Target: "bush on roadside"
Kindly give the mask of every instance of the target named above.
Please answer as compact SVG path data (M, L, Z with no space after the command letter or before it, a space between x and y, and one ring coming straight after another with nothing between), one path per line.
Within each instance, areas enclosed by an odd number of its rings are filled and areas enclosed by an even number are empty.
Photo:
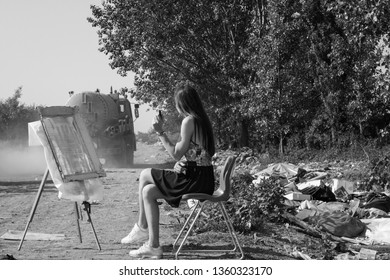
M265 222L276 222L281 220L281 214L285 211L284 200L284 189L280 186L279 181L274 178L264 179L258 184L253 184L252 182L254 178L248 173L238 174L233 178L233 184L232 197L228 206L228 211L233 220L233 226L239 231L244 233L256 230L260 230Z
M370 161L369 170L365 177L363 181L364 186L366 191L369 191L375 188L378 191L390 190L390 153L385 154L380 157L375 157Z
M252 184L254 178L248 173L239 173L232 177L232 193L230 198L225 205L227 211L232 221L233 226L237 232L247 233L261 230L266 222L277 222L281 220L281 214L285 211L284 200L284 189L280 186L278 181L272 178L264 180L259 184ZM223 217L218 208L218 204L208 204L206 212L213 219L199 219L199 223L194 227L197 233L209 231L226 231L226 226L223 220Z
M149 145L153 145L159 142L159 138L153 128L151 128L148 132L144 133L142 132L138 132L136 136L136 140L139 142L141 142ZM167 134L170 140L171 139L173 141L177 141L177 140L179 137L179 133L177 132L173 133L169 132Z
M150 145L152 145L158 142L159 140L158 136L153 129L150 129L148 132L144 133L139 131L136 136L137 141L140 142Z

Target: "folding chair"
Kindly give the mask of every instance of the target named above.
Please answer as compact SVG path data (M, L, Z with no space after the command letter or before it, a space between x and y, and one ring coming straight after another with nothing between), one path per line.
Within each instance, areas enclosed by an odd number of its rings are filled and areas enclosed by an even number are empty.
M184 201L191 199L197 200L191 212L175 241L173 244L173 253L175 254L175 258L178 259L178 255L183 252L204 253L239 252L241 255L240 259L244 259L244 254L225 207L223 203L229 199L231 186L231 176L235 166L235 161L236 157L230 156L227 159L221 172L220 177L219 188L211 195L196 193L192 193L181 196ZM233 249L199 250L182 250L183 245L187 239L195 223L202 212L207 202L212 203L217 203L221 211L229 232L232 241ZM176 250L176 245L184 233L191 220L193 220L191 224L178 248Z

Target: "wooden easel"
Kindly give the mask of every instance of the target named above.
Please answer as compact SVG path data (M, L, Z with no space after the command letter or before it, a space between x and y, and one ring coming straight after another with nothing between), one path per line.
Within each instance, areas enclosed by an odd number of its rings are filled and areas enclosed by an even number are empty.
M39 187L33 206L29 215L28 221L25 228L24 232L19 244L18 249L19 250L20 250L22 246L29 227L32 221L38 205L41 196L46 182L49 174L49 169L47 169L44 174ZM84 201L82 204L84 206L84 210L86 211L88 219L87 221L91 224L91 226L95 239L97 245L99 250L101 250L101 248L90 214L91 210L91 206L89 202ZM75 202L75 211L78 233L80 243L82 243L82 238L79 220L82 220L82 215L80 211L79 212L79 207L77 202Z
M57 167L64 182L77 181L83 185L85 180L105 176L105 173L99 160L96 151L93 146L92 141L81 117L77 114L78 110L76 107L57 106L53 107L40 108L41 122L43 128ZM19 244L18 250L20 250L24 241L26 235L35 213L47 179L50 172L47 167L42 179L22 237ZM76 161L82 166L73 169L72 163L77 154L70 154L69 157L73 157L67 161L67 154L62 153L61 161L58 154L62 152L59 146L70 145L63 150L70 151L77 150L78 154L84 155ZM98 249L102 250L90 216L91 210L91 204L85 200L82 204L86 213L93 232ZM79 207L77 202L75 202L75 210L78 232L80 243L82 243L82 239L79 220L82 220L82 212L79 211ZM63 118L72 118L71 129L64 129L61 126L67 125ZM65 141L71 139L77 139L79 142L71 141ZM57 129L56 124L60 127L59 131L54 131ZM65 136L70 139L60 139ZM68 133L74 133L71 135L63 135ZM51 130L49 126L50 124L53 129ZM81 167L84 169L80 172ZM74 146L76 142L77 146Z

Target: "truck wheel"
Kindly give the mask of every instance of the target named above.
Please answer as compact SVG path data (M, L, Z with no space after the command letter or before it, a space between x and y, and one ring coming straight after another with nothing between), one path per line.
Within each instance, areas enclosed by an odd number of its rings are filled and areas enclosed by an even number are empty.
M133 166L134 162L134 153L126 143L124 143L124 150L123 159L124 167L129 167Z

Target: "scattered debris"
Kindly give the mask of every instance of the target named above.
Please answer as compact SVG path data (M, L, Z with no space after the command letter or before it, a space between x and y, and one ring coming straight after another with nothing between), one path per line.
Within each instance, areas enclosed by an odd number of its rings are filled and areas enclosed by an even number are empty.
M344 175L344 171L353 169L358 170L364 169L364 162L353 163L344 161L304 164L279 163L265 164L262 155L257 155L250 149L244 149L238 152L232 151L226 151L215 156L214 162L218 170L226 157L232 155L237 156L237 163L235 172L248 173L253 177L253 185L260 184L262 180L272 177L276 178L285 191L286 205L289 210L283 216L289 223L297 225L304 232L309 235L320 238L325 233L338 242L353 244L357 246L366 246L374 244L388 246L390 245L390 198L388 189L375 186L368 190L359 178L354 180ZM337 255L334 259L373 259L377 256L376 251L361 247L361 251L347 252ZM311 258L301 252L290 248L288 254L298 258L307 259Z
M376 255L377 251L364 248L362 248L359 253L358 255L358 259L363 260L375 260Z

